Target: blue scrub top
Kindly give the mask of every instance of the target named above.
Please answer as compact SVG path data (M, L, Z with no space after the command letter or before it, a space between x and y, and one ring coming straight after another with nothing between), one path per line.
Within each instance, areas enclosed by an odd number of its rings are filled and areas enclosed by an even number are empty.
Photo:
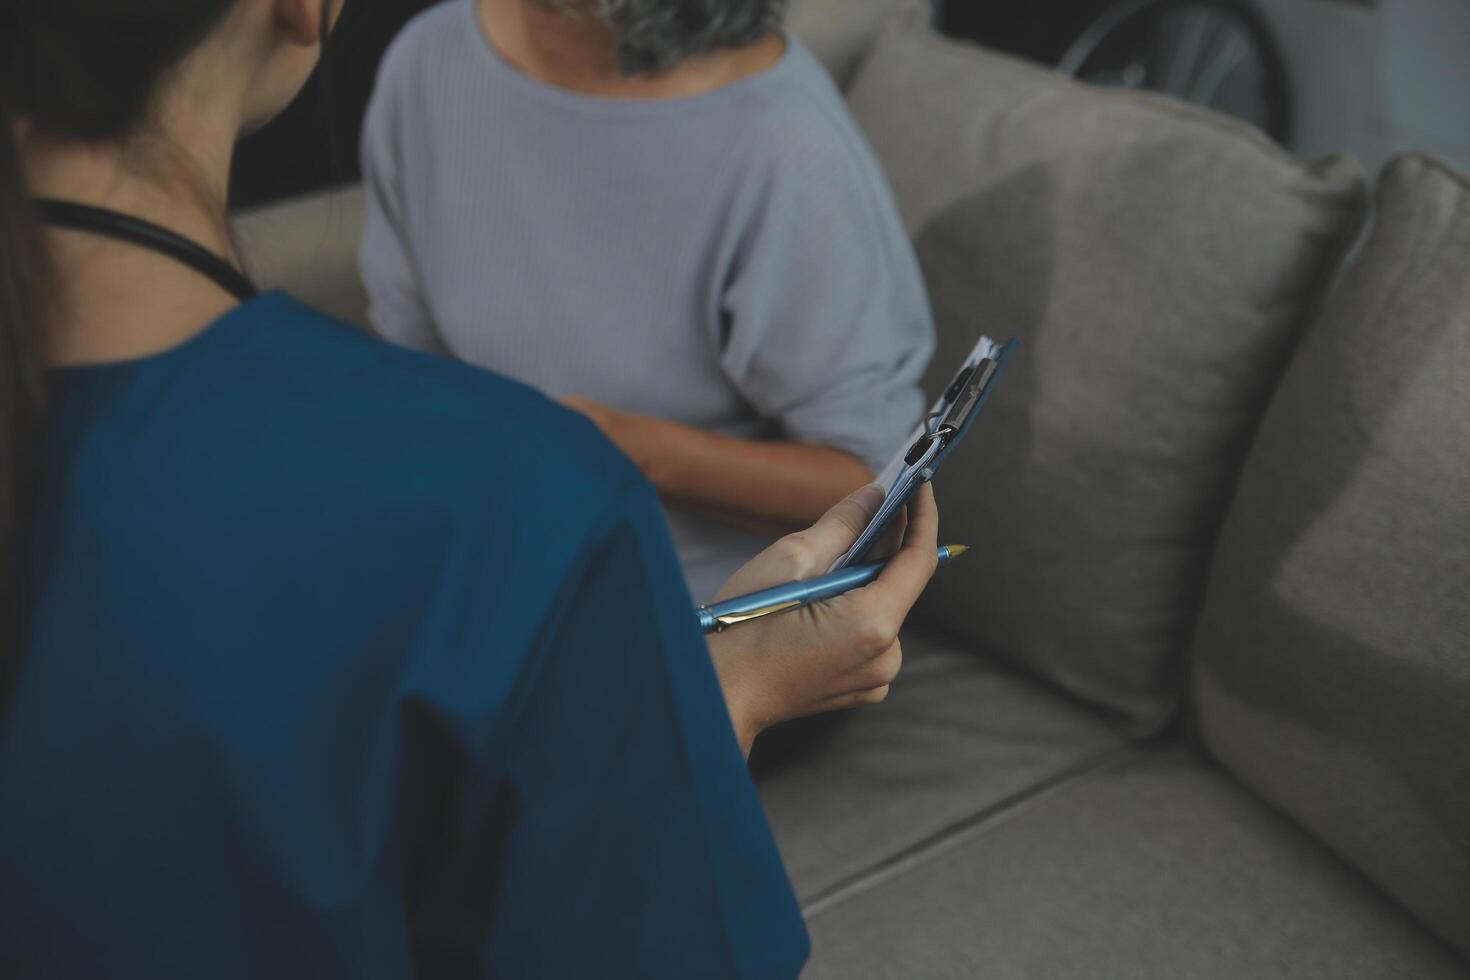
M137 362L53 372L52 411L35 528L29 641L0 734L0 975L30 977L791 977L809 952L805 929L738 748L653 490L589 423L516 383L448 361L389 347L273 293L241 306L180 347Z

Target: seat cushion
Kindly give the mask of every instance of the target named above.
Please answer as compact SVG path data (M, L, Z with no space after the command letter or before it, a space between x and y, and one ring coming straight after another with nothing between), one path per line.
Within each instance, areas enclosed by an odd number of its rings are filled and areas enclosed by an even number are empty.
M281 289L320 311L367 329L367 299L357 266L357 249L363 225L364 200L361 187L355 184L235 214L232 225L245 268L260 289Z
M801 900L811 902L891 861L929 839L1036 793L1071 773L1089 768L1120 750L1120 740L1095 713L1050 692L1025 677L937 639L920 635L905 637L905 668L886 703L854 714L830 730L807 757L760 780L760 789L781 851Z
M1198 609L1209 556L1246 447L1291 349L1364 214L1366 190L1360 167L1342 158L1304 164L1239 123L1152 97L1086 88L1049 72L921 31L893 30L881 38L851 92L851 107L886 169L915 240L935 309L940 341L927 388L937 393L980 333L1021 337L1020 350L974 430L935 481L947 538L979 547L977 555L937 578L920 608L925 619L1049 677L1074 693L1128 715L1142 732L1165 720L1185 685L1182 659Z
M883 27L896 19L926 25L932 17L930 0L792 0L787 19L787 26L823 63L841 88L847 87Z
M1465 962L1305 833L1258 802L1220 771L1170 750L1088 776L1035 803L973 828L807 913L814 944L808 980L982 976L988 980L1378 980L1447 980L1469 976Z
M1264 423L1223 535L1197 643L1196 700L1207 745L1248 784L1305 824L1470 955L1470 180L1429 159L1398 160L1381 177L1375 230L1301 348Z

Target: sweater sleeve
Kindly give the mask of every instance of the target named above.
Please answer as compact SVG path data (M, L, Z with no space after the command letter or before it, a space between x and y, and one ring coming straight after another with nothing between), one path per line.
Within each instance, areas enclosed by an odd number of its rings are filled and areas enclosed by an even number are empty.
M742 240L723 298L724 331L722 367L745 397L766 417L778 422L788 440L842 448L880 470L915 424L924 408L919 381L935 346L932 318L917 261L877 164L851 122L846 118L793 124L774 134L775 158L757 183L746 211Z
M488 670L509 656L517 611L539 610L510 685L476 683L457 670L445 675L436 700L459 732L484 732L463 745L464 770L458 781L458 828L418 909L420 966L457 975L557 978L608 977L793 978L810 952L805 927L741 753L653 489L636 477L616 494L567 560L540 564L528 554L511 580L500 567L485 566L485 582L455 582L456 594L474 600L456 620L458 638L469 640L483 624L487 643L477 658Z

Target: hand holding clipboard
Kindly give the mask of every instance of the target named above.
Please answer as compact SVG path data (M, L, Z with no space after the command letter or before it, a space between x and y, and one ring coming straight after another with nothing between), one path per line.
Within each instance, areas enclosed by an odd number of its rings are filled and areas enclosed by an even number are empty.
M971 427L1018 344L1014 338L1002 346L983 335L946 390L934 404L923 422L875 481L885 492L884 503L850 549L834 563L828 572L837 572L863 560L870 548L906 504L919 486L933 479L943 462L962 440Z
M922 423L875 481L884 491L884 501L854 543L821 578L795 582L696 609L702 630L715 633L729 626L797 608L866 585L881 573L883 562L858 564L921 485L932 480L941 465L967 434L1018 344L1014 338L1002 347L983 335L944 393L937 400ZM940 548L939 559L941 564L965 552L964 546L952 545Z

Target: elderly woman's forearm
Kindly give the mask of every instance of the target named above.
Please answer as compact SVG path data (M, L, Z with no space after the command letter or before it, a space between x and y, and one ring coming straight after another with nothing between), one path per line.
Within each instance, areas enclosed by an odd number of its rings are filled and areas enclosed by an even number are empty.
M666 501L744 523L785 530L809 525L840 499L873 479L873 473L861 460L841 450L830 447L788 442L767 442L730 437L671 422L660 423L653 451L646 455L644 471Z

